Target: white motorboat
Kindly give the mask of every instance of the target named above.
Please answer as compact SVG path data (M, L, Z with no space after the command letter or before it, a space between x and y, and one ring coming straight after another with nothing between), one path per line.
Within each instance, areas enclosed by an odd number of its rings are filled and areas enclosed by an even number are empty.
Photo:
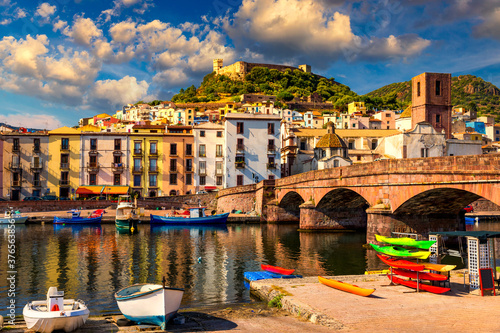
M118 230L124 230L129 231L132 233L137 229L137 225L139 222L139 216L137 213L137 207L136 202L132 203L131 197L128 195L121 195L117 206L116 213L115 224Z
M28 218L27 216L22 216L20 212L18 211L14 211L12 207L10 207L10 209L6 211L3 218L0 217L0 224L5 224L10 223L21 224L26 222Z
M174 317L180 306L184 291L184 289L165 287L165 278L163 278L163 285L151 284L137 284L126 287L115 293L115 298L118 304L120 310L127 319L142 324L151 324L160 326L164 330L168 321Z
M23 310L23 315L28 329L38 332L50 333L56 330L63 330L66 332L72 332L84 324L89 315L89 311L83 301L70 299L64 300L64 291L58 291L56 287L50 287L47 294L47 300L41 301L33 301L28 303Z

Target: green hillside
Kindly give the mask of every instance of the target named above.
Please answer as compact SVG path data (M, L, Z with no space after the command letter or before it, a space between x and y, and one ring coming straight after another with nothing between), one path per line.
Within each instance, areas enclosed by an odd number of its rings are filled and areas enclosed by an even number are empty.
M471 75L463 75L456 77L452 77L452 105L458 107L463 107L467 109L477 108L478 115L483 115L490 114L496 117L496 121L500 121L500 91L496 86L489 82L483 80L482 78ZM385 99L396 96L397 102L407 105L411 104L411 81L395 83L380 88L365 95L370 98L380 98Z

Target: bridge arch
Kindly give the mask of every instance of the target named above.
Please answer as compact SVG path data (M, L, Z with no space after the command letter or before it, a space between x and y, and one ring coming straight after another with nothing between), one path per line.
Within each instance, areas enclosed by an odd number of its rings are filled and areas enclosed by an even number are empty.
M368 208L369 204L367 200L361 195L355 191L345 188L337 188L328 192L321 198L316 206L317 209L345 208L350 208L348 209L357 208Z
M286 194L279 203L278 206L282 208L288 213L289 213L298 218L299 218L300 214L300 205L302 205L305 201L299 193L292 191Z

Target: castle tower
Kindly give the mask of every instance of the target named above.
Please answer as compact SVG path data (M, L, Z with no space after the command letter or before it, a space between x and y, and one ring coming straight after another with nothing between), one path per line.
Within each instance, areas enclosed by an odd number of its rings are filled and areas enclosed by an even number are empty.
M213 70L216 74L220 74L219 72L221 68L222 70L223 64L223 59L214 59L213 62Z
M302 65L298 65L300 66L298 68L304 72L307 73L311 73L311 66L306 64Z
M451 138L451 74L439 73L424 73L417 76L412 79L412 129L419 122L425 121L431 124L436 131L445 133L447 139Z

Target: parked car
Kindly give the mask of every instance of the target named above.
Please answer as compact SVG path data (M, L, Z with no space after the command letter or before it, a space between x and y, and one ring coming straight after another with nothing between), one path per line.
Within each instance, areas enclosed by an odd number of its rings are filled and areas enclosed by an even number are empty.
M30 196L26 197L22 200L25 201L37 201L42 200L42 198L35 196Z
M463 209L467 212L465 213L469 213L474 211L474 208L470 205L468 205Z
M53 195L44 195L43 197L42 195L42 200L56 200L58 199L57 196Z
M204 190L199 190L201 191L196 192L196 194L207 194L208 192Z

